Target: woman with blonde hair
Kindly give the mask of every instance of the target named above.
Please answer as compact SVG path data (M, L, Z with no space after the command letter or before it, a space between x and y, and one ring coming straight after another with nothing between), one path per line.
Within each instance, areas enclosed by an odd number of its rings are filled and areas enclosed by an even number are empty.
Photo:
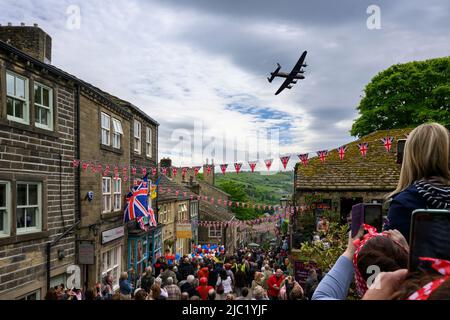
M387 218L388 220L384 227L385 230L396 229L400 231L407 240L409 240L410 225L412 212L417 209L450 209L450 172L449 168L450 150L450 132L443 126L437 123L427 123L416 127L409 135L406 141L404 150L402 166L397 187L388 197L392 199Z

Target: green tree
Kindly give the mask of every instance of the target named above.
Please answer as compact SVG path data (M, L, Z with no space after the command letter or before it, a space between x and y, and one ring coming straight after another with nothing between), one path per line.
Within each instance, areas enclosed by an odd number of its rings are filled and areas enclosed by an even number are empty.
M230 195L230 200L234 202L249 202L247 194L245 191L245 186L241 183L234 181L222 181L218 183L218 187L223 190ZM258 215L253 208L249 208L245 207L245 208L233 206L232 208L232 212L235 213L236 218L240 220L249 220L258 217Z
M364 95L357 108L361 116L352 124L351 135L360 137L377 130L399 128L414 127L425 122L438 122L448 127L450 126L450 56L447 57L394 65L376 75L365 88Z

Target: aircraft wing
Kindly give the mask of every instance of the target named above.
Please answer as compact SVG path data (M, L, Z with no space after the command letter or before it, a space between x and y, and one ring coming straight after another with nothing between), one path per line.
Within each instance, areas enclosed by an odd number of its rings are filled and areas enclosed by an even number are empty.
M296 64L291 72L291 75L295 75L300 72L300 70L302 67L307 54L307 51L304 51Z
M290 75L282 84L275 94L276 95L277 95L283 91L288 85L292 83L293 77Z

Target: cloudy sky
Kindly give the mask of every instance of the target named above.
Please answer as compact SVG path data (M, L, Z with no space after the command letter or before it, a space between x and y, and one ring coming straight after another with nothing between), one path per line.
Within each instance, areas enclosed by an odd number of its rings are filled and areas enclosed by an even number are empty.
M160 123L159 156L172 156L175 165L195 165L212 158L218 163L251 160L335 148L354 139L349 132L364 87L376 73L396 63L450 55L449 11L450 3L446 0L371 1L359 0L324 1L214 0L165 0L63 1L59 0L31 1L1 0L0 22L39 24L53 39L52 64L140 107ZM283 66L282 71L290 71L303 50L308 50L306 77L291 90L286 90L278 96L273 95L283 80L278 79L269 84L266 78L278 62ZM381 28L369 30L367 7L373 4L378 5L381 13Z

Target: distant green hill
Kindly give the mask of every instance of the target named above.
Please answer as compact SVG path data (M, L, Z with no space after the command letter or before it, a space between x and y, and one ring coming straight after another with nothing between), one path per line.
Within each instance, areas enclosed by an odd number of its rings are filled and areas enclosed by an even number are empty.
M292 194L293 192L293 185L294 171L289 171L287 172L279 172L275 174L267 175L261 174L258 172L253 173L249 172L242 172L238 174L234 173L227 173L224 175L217 172L215 178L217 187L225 190L227 185L232 182L244 190L250 200L252 200L257 203L261 203L275 205L279 205L281 197Z

